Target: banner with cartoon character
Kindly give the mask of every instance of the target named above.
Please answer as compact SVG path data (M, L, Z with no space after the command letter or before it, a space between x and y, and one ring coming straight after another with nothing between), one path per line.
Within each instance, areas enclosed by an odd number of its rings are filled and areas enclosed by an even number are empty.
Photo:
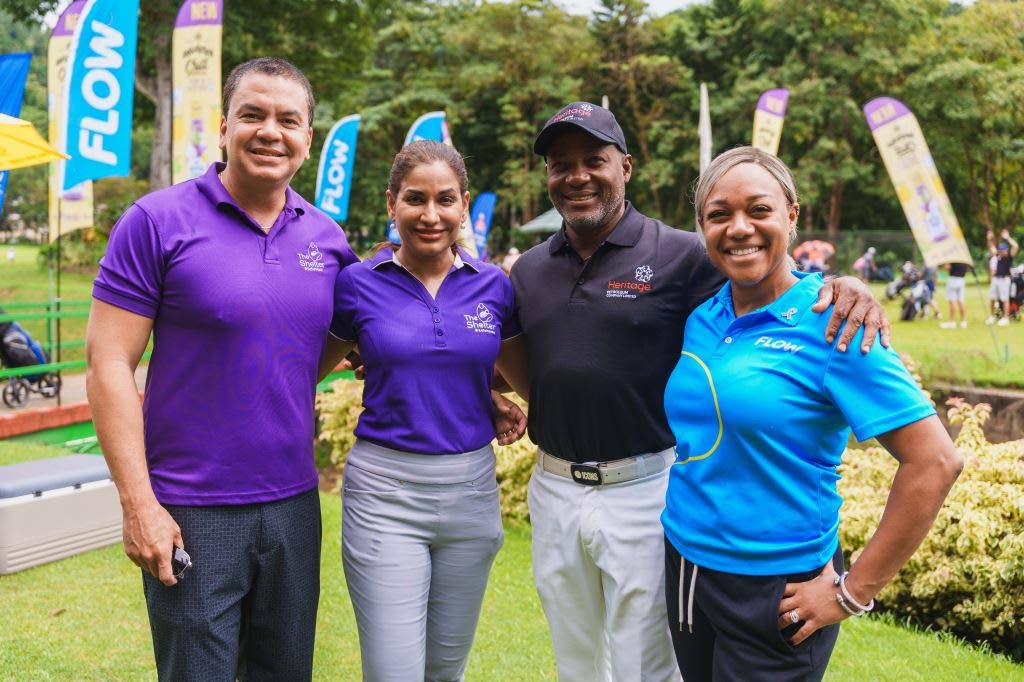
M64 82L68 68L68 57L73 33L87 0L75 0L62 13L50 35L47 54L48 139L51 145L59 148L59 136L64 127L64 109L63 102L65 86ZM59 164L49 164L48 228L50 241L55 240L60 232L66 233L93 226L94 221L92 181L85 181L61 193Z
M219 130L221 115L221 57L223 0L185 0L180 7L172 36L173 121L172 126L172 183L177 183L202 175L213 162L221 159L219 144Z
M752 146L777 155L781 137L785 115L787 110L789 93L787 89L781 88L766 91L762 93L757 103L754 116Z
M898 100L887 97L877 97L863 107L865 116L916 241L927 265L935 266L947 263L972 263L968 247L918 122L907 106Z

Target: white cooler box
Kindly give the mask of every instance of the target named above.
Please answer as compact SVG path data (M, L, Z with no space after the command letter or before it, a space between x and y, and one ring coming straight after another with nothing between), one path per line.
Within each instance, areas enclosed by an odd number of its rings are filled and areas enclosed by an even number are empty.
M0 576L121 541L122 537L122 518L118 495L103 457L94 455L71 455L0 467Z

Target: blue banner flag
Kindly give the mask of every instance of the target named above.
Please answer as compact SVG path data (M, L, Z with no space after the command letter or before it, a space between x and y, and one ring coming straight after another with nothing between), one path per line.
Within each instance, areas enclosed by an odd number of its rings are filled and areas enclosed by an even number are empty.
M112 176L125 176L129 175L138 13L138 0L89 0L79 17L69 55L64 104L66 111L61 139L63 149L70 157L65 163L61 189L67 190L81 182Z
M451 145L451 137L448 128L444 111L435 111L420 116L409 129L404 144L405 145L418 140L432 140Z
M13 53L0 55L0 113L20 118L20 114L31 57L30 53ZM0 176L0 213L2 213L8 179L10 171L1 171Z
M360 115L356 114L341 118L331 129L326 138L320 157L315 196L315 205L340 223L344 223L347 219L353 167L355 157Z
M496 200L496 196L492 191L479 194L473 205L470 215L478 256L482 260L487 258L487 240Z

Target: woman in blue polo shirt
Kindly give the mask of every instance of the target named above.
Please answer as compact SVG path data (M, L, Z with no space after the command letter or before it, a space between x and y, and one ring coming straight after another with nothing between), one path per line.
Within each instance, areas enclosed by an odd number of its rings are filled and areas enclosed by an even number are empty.
M491 383L495 364L520 395L528 395L524 349L515 317L512 283L498 267L472 259L456 245L469 205L468 180L463 158L452 146L420 140L404 147L394 160L386 195L389 216L395 221L402 245L385 249L337 277L332 335L357 344L365 364L364 409L354 433L358 439L346 461L343 484L342 554L347 584L357 619L364 679L462 679L492 562L503 541L492 441L495 436ZM504 434L506 443L522 434Z
M792 174L778 158L748 146L720 154L701 176L694 200L711 261L730 279L720 292L691 313L685 328L683 352L666 388L665 409L677 441L677 460L671 471L663 520L666 536L666 588L670 625L680 669L688 682L717 679L821 679L833 648L841 619L869 611L875 596L892 578L925 537L962 465L945 430L894 352L875 343L868 353L839 353L823 339L829 313L812 313L822 276L791 273L787 252L795 233L799 209ZM882 520L870 542L846 573L838 540L839 508L836 471L851 428L859 440L877 437L900 463Z

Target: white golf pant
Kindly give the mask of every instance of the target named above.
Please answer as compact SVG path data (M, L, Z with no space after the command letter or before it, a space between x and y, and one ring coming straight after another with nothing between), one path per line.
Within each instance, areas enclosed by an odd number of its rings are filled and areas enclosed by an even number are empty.
M528 496L533 536L533 569L538 592L550 627L559 679L565 682L626 682L680 680L670 638L664 594L664 536L659 516L663 510L670 464L663 471L643 479L603 486L586 486L536 467L530 480ZM661 453L669 463L675 458L671 449Z

